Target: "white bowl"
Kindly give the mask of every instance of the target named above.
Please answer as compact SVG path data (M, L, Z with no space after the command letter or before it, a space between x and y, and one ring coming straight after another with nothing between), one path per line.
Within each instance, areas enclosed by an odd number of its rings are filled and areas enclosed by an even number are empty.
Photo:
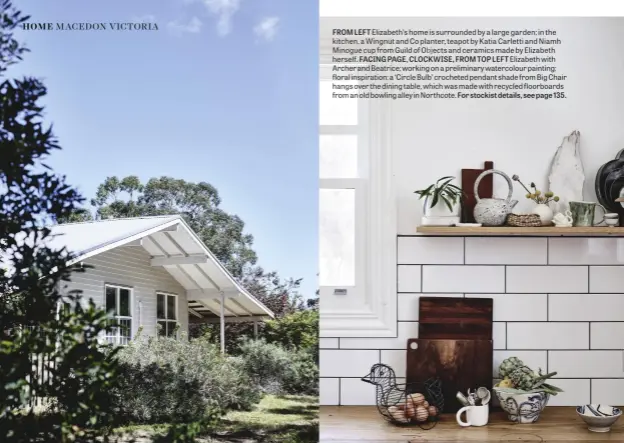
M618 408L606 405L596 404L591 404L589 405L583 405L576 408L577 413L585 422L588 426L588 430L594 432L609 432L612 425L622 416L622 411Z
M517 423L526 424L534 423L538 420L541 413L549 400L550 395L544 392L528 393L513 393L501 388L493 388L494 392L498 399L501 407L508 415L509 420Z

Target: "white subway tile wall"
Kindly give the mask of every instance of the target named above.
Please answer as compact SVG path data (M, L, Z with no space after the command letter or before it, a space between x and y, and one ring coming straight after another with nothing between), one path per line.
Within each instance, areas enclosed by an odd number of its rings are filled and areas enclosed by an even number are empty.
M361 381L373 364L381 362L394 368L399 383L404 382L407 339L418 337L418 305L420 296L494 298L494 378L499 364L507 357L517 356L532 368L558 372L555 383L566 391L548 401L550 406L572 406L585 403L602 403L624 406L624 240L609 238L478 238L403 236L398 238L398 295L398 338L322 338L320 345L321 405L375 405L375 388Z

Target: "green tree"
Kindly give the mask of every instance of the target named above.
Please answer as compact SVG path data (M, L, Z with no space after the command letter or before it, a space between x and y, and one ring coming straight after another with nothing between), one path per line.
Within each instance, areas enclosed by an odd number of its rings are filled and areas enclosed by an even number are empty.
M220 208L221 199L216 188L206 182L194 183L169 177L151 178L144 186L136 175L120 179L114 176L108 178L99 186L95 198L90 202L96 209L97 217L101 219L129 217L180 214L214 254L235 277L241 277L245 268L256 264L257 256L252 247L254 237L244 232L245 223L236 215L230 214Z
M98 345L96 338L106 327L106 314L95 309L94 304L81 304L80 294L61 294L60 288L76 270L68 268L66 251L52 250L44 242L50 234L47 224L70 217L82 200L76 191L66 184L64 178L53 173L43 162L59 146L51 128L42 122L43 108L39 103L46 94L46 87L36 78L11 79L6 77L8 67L20 61L27 49L14 38L15 29L29 18L13 7L9 0L2 0L0 7L0 146L0 255L6 268L0 275L0 364L0 440L4 443L46 441L70 442L93 441L102 426L110 424L111 417L107 393L116 370L115 352L108 353ZM47 414L35 414L32 402L35 395L53 400L53 409ZM52 375L53 383L45 382L32 367L34 359ZM46 354L47 359L38 359Z
M319 342L318 338L319 330L319 315L318 311L312 310L305 310L292 313L279 319L268 321L266 324L263 335L267 342L278 344L285 348L297 351L310 349L317 350Z

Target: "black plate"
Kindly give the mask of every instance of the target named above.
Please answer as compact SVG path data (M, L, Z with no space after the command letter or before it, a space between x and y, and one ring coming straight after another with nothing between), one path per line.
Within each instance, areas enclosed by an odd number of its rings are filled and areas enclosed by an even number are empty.
M609 198L612 203L612 208L607 208L615 212L622 214L624 213L624 207L619 203L615 201L620 195L622 189L624 189L624 170L620 170L621 174L611 182L611 185L609 191ZM613 175L613 173L609 176Z
M596 174L595 179L595 190L598 201L598 202L604 206L606 201L605 197L602 192L602 186L601 179L602 173L606 165L607 164L603 164L599 169Z
M624 168L624 159L616 159L610 161L603 165L596 177L597 185L597 196L599 197L599 201L602 205L611 210L615 211L614 206L615 202L609 200L609 188L606 184L607 179L611 173ZM612 177L611 182L616 178Z

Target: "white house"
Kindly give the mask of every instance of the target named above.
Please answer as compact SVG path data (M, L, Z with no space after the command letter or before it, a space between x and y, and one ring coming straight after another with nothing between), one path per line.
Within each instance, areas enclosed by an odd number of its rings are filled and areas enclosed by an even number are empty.
M52 227L52 236L48 244L53 250L64 247L76 257L69 263L87 265L85 273L74 273L62 291L81 290L85 299L92 299L96 305L113 313L121 327L111 332L108 340L113 343L124 344L134 337L141 326L144 334L155 335L159 324L161 334L172 334L176 325L180 325L180 331L188 331L189 320L221 324L221 345L224 350L224 322L256 322L275 317L273 313L239 284L179 215L165 216L113 219L90 222L63 224Z

